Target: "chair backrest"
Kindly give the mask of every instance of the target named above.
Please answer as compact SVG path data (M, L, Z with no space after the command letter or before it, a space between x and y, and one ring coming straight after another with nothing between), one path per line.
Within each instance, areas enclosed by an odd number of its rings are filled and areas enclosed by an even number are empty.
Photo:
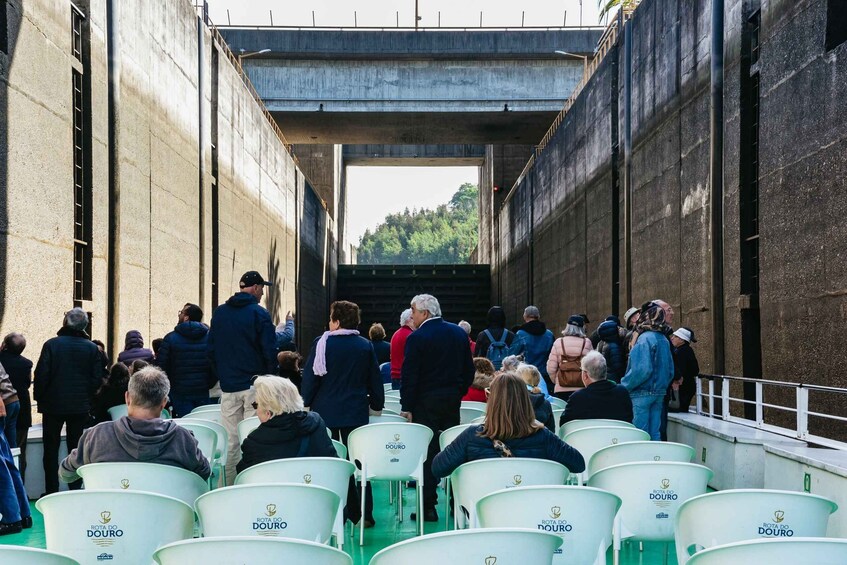
M197 499L195 505L204 537L255 535L269 537L283 537L325 543L329 541L336 515L341 502L339 496L330 489L308 484L249 484L229 487L210 492Z
M384 392L389 392L387 391L393 390L392 387L392 383L384 383Z
M196 474L185 469L173 466L139 462L123 462L119 463L95 463L84 465L77 470L87 489L91 489L150 492L178 499L193 507L194 501L209 490L208 484Z
M86 490L70 491L49 495L35 502L37 509L43 514L47 549L66 555L84 564L91 564L109 561L116 563L149 563L153 552L162 545L193 537L194 513L190 506L177 499L147 492L102 490Z
M398 390L386 390L384 394L385 399L395 399L399 400L400 398L400 391Z
M588 477L600 469L620 464L641 461L664 461L691 462L694 456L694 449L690 446L679 443L651 441L633 441L607 446L596 451L587 462Z
M244 563L254 558L263 563L311 563L323 565L352 565L352 558L341 550L317 543L291 539L256 537L229 536L225 537L203 538L178 542L159 548L153 555L154 561L160 565L184 565L188 563L201 563L206 565Z
M607 446L632 441L648 441L650 437L648 433L634 427L601 426L577 429L564 435L563 440L572 447L578 450L586 462L590 461L591 457L600 449Z
M369 424L392 422L408 422L407 418L397 415L384 413L380 416L374 415L369 415Z
M487 412L487 405L485 402L473 401L461 401L461 407L469 408L473 408Z
M534 486L500 490L482 497L477 503L477 515L480 526L484 528L499 527L527 528L554 533L560 536L564 543L555 553L553 564L580 565L594 563L605 564L606 551L611 543L614 518L621 504L620 497L597 488L570 486Z
M603 489L618 495L623 501L619 514L622 529L621 538L634 537L641 540L664 541L673 540L675 519L679 506L687 500L706 492L708 482L714 473L706 467L690 463L649 461L622 464L599 470L591 477L591 486Z
M427 456L427 450L432 437L432 432L428 427L410 423L380 423L367 425L353 430L348 437L347 445L351 462L359 461L368 479L372 477L389 480L403 480L411 478L422 479L422 465Z
M198 406L191 410L191 413L195 413L211 411L215 411L220 412L221 410L221 404L208 404L206 405Z
M237 427L239 440L239 443L243 443L244 439L254 430L259 427L261 422L257 416L253 416L245 419L239 422Z
M198 446L203 454L211 463L217 459L221 451L226 449L226 445L221 446L218 442L219 440L217 431L207 424L214 424L210 421L204 422L200 420L183 420L178 418L172 421L190 431L191 431L198 443Z
M394 411L398 414L402 411L401 406L400 400L389 397L385 399L384 408Z
M562 436L577 430L588 427L616 427L635 428L633 424L624 421L609 419L587 419L583 420L573 420L565 423L562 427Z
M554 396L549 396L548 400L554 409L565 409L567 405L567 402Z
M485 416L481 416L474 419L470 422L471 425L478 424L483 424L485 421ZM466 425L468 424L464 424L464 425ZM462 425L463 425L463 424L459 424Z
M847 562L847 538L782 538L780 539L763 539L738 542L707 549L694 555L688 562L691 565L724 565L728 563L742 563L746 565L771 565L775 563L806 563L818 565L842 565Z
M235 480L236 485L248 484L299 483L314 485L326 488L336 493L342 501L346 501L348 492L349 478L355 471L355 467L351 462L337 458L327 457L303 457L269 461L255 465L238 474Z
M208 419L193 418L187 419L183 417L172 420L177 424L192 430L195 425L201 425L213 429L217 435L217 440L216 444L217 456L222 465L226 465L228 449L228 433L222 424L212 420Z
M678 563L684 563L697 552L707 548L739 541L763 538L825 537L830 515L837 510L837 505L827 498L802 492L750 489L741 489L715 492L695 497L683 503L679 509L674 529Z
M486 412L477 408L468 407L462 406L460 409L460 424L470 424L474 420L478 418L484 418Z
M487 459L472 461L459 466L450 476L457 505L466 512L470 526L475 528L476 520L476 504L479 499L486 495L502 489L523 486L540 486L563 485L569 473L568 469L559 463L552 461L540 459L514 457L510 458Z
M333 447L334 445L338 457L344 459L348 459L348 449L344 444L339 441L332 439Z
M200 412L192 412L183 416L183 418L192 419L210 420L219 424L222 424L222 415L220 410L208 410Z
M112 421L115 421L128 414L128 408L126 404L120 404L112 407L108 409L108 412ZM170 413L165 409L163 409L160 415L161 419L171 419Z
M454 426L443 431L439 437L439 448L442 450L453 441L466 429L474 425L472 424L459 424L461 425Z
M45 550L27 547L6 545L0 545L0 562L4 565L79 565L79 562L67 556Z
M453 563L486 565L522 563L543 565L551 563L554 552L562 542L561 538L553 534L545 532L511 528L491 528L437 533L419 537L392 545L378 552L370 561L370 565L394 565L428 563Z

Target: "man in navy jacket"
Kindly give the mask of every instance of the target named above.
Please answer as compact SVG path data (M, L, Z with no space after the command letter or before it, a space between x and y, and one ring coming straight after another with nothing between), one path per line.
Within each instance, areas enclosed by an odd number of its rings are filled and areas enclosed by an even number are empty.
M222 422L228 433L228 456L226 472L228 483L235 478L237 464L241 456L237 427L239 422L256 414L252 404L254 399L250 390L252 377L256 375L274 374L276 366L276 344L275 327L267 310L259 304L264 292L264 286L271 286L257 271L249 271L240 278L240 291L214 310L208 335L207 352L216 376L219 380L222 392L221 399Z
M211 365L207 355L208 327L202 323L203 310L195 304L187 303L178 314L178 323L173 330L164 337L157 356L156 363L167 375L171 385L170 400L176 417L183 417L196 408L210 403L209 392L215 381L212 376Z
M607 419L618 420L633 423L633 410L632 403L628 390L624 387L606 379L606 361L603 355L595 350L585 355L581 361L582 377L585 388L576 391L571 395L559 424L574 420L593 419Z
M461 399L472 382L475 372L466 332L458 326L442 319L440 306L437 299L431 295L423 294L414 297L411 303L412 319L418 329L407 337L401 375L401 412L410 422L422 424L433 430L433 436L423 468L424 516L425 521L438 521L435 507L437 500L437 480L432 473L432 462L439 449L440 432L460 423L460 411Z

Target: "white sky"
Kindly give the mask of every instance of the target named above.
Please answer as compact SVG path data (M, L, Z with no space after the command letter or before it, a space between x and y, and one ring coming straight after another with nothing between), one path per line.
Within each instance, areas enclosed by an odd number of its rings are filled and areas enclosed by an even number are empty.
M315 10L315 21L318 26L353 26L355 10L359 26L384 27L396 25L398 12L401 27L414 27L415 0L303 0L296 2L292 0L208 0L211 19L218 25L227 25L227 8L232 25L270 25L269 10L273 11L274 24L278 26L312 26L312 10ZM517 27L521 25L522 12L525 12L525 26L561 26L567 10L567 26L579 26L581 5L583 25L597 25L598 0L523 0L519 2L500 0L419 0L420 26L435 28L438 24L438 12L441 11L441 26L479 27L479 13L483 11L483 25L490 27Z
M434 208L449 201L460 185L466 182L478 183L478 167L374 167L352 166L347 168L348 206L348 234L350 242L358 246L360 238L369 227L372 231L390 213L403 211L407 207L411 209Z

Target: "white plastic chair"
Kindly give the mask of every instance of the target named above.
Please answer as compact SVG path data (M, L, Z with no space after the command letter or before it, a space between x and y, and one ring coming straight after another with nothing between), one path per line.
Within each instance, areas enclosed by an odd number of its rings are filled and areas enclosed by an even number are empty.
M337 454L339 458L344 459L348 459L348 450L346 446L339 441L332 439L333 446L334 446Z
M560 565L583 565L587 564L606 565L606 552L613 539L612 533L615 516L621 505L620 497L606 491L589 487L567 486L535 486L500 490L483 497L477 502L477 514L480 526L484 528L515 527L536 529L557 534L563 539L563 545L555 552L553 563Z
M11 448L11 453L13 457L13 461L16 468L20 469L19 460L21 449L19 448Z
M589 478L600 469L626 463L642 461L660 461L691 462L694 456L694 449L690 446L680 443L649 441L633 441L607 446L596 451L587 462L587 474Z
M471 424L475 419L480 418L484 418L486 413L485 411L475 408L468 407L462 406L460 409L460 424Z
M219 457L220 457L221 447L218 443L218 435L216 431L208 425L214 422L209 422L203 423L197 420L183 420L178 418L172 421L190 431L191 431L198 443L199 448L203 454L208 460L213 470L219 470L220 466ZM213 488L216 476L214 472L208 479L209 488Z
M706 467L690 463L649 461L622 464L599 470L592 476L591 486L609 491L621 498L622 506L615 520L614 537L614 561L618 564L622 538L633 538L640 541L672 541L674 537L674 523L679 506L685 501L706 492L708 482L714 474Z
M399 415L402 411L401 404L399 399L394 399L389 397L385 399L384 408L395 412Z
M474 426L474 424L460 424L443 431L439 437L439 449L442 451L460 435L467 428ZM449 522L450 488L450 476L444 477L445 505L445 510L444 514L445 518L445 529Z
M327 565L352 565L352 558L344 552L326 545L294 539L233 536L226 537L205 538L176 542L160 548L153 555L154 561L160 565L184 565L192 563L206 565L228 565L258 562L272 564L281 563Z
M128 408L126 404L120 404L107 409L112 421L115 421L128 414ZM161 419L169 419L171 418L170 414L167 410L163 409L160 415Z
M341 503L337 512L333 529L336 539L336 543L339 548L343 546L344 532L343 507L348 495L349 479L356 469L351 462L337 458L327 457L304 457L274 460L258 464L247 469L238 475L235 480L235 485L250 484L297 483L309 484L327 488L337 494Z
M492 528L436 533L397 543L378 552L370 561L370 565L400 565L423 564L460 565L468 564L491 565L529 564L536 565L551 565L554 551L561 545L562 541L557 535L536 530L513 528Z
M392 385L392 383L384 383L384 392L387 392L393 390Z
M384 395L385 399L390 399L388 398L400 400L400 391L398 390L394 390L390 389L385 391Z
M731 563L737 563L747 565L772 565L778 563L794 564L803 563L818 565L844 565L847 561L847 538L780 538L778 539L763 539L740 542L719 546L696 553L688 562L691 565L725 565Z
M207 405L199 406L191 410L190 413L213 412L218 411L216 412L221 412L221 404L209 404Z
M383 414L379 416L375 415L369 415L369 424L381 423L404 422L409 422L406 418L398 415L390 414L386 414L384 411Z
M755 538L798 537L825 537L830 516L838 508L834 502L821 496L800 492L773 490L739 489L709 493L689 499L680 506L674 528L678 564L682 565L696 553L707 548Z
M564 434L563 441L579 451L587 463L591 458L598 450L604 447L632 441L647 441L651 438L647 432L633 427L613 426L600 426L596 427L586 427ZM576 474L580 484L586 480L587 472Z
M217 423L222 425L222 415L220 410L207 410L199 412L192 412L183 416L183 418L192 419L209 420Z
M204 537L255 535L269 537L281 537L328 543L333 530L333 525L341 503L337 494L329 489L308 484L247 484L215 490L198 498L195 505Z
M213 469L213 475L210 479L212 485L222 486L226 485L226 475L225 471L228 457L228 434L223 425L211 420L203 420L196 418L188 419L182 418L178 418L173 420L177 424L193 430L197 426L201 425L213 429L217 435L216 450L216 463ZM213 479L218 476L218 480ZM212 458L209 462L212 463Z
M96 463L84 465L77 470L85 485L85 489L90 489L149 492L175 498L193 507L194 501L200 496L209 491L209 485L199 475L182 468L166 465L138 462Z
M466 408L474 408L486 412L487 410L487 405L485 402L473 401L461 401L461 407Z
M482 417L473 418L475 419L471 420L469 424L473 425L478 424L484 424L485 420L485 416L480 416ZM460 425L464 425L463 424L460 424ZM465 425L467 425L468 424L464 424Z
M567 405L567 402L554 396L549 396L548 400L554 409L565 409Z
M419 517L423 517L423 463L427 457L428 446L432 438L432 432L428 427L411 423L383 423L367 425L353 430L348 437L349 459L361 466L361 513L364 517L365 489L368 481L377 480L399 481L416 480L418 493L417 512ZM364 520L360 520L360 545L363 545L364 527ZM421 536L423 533L423 520L418 519Z
M605 419L586 419L584 420L571 420L563 425L560 437L577 430L589 427L615 427L636 428L633 424L621 420Z
M540 486L563 485L569 472L566 467L557 462L540 459L515 457L511 458L486 459L473 461L462 464L451 474L454 496L454 518L459 526L459 514L464 510L468 525L472 528L477 527L476 512L476 504L479 499L486 495L502 489L523 486Z
M553 408L552 412L555 424L555 428L558 433L560 426L560 419L564 412L564 408Z
M239 443L243 443L244 439L254 430L260 426L261 422L257 416L252 416L245 419L239 422L237 427L239 440Z
M66 555L84 564L92 564L110 561L117 563L138 564L149 563L153 552L162 545L193 537L194 513L190 506L177 499L147 492L102 490L76 490L49 495L35 502L37 509L43 514L47 549Z
M27 547L6 545L0 545L0 562L4 565L80 565L79 562L67 556L45 550Z

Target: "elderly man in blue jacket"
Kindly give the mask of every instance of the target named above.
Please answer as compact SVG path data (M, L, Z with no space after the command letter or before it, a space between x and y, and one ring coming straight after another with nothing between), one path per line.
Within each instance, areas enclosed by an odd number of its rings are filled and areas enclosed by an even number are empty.
M437 500L437 481L432 472L432 462L439 449L439 438L442 431L459 424L461 400L473 380L475 371L466 332L457 325L442 320L439 301L431 295L423 294L414 297L411 302L412 319L417 329L407 337L401 375L401 414L411 422L425 425L434 432L423 469L424 521L438 521L435 507Z
M251 382L254 375L273 374L276 366L276 344L275 327L268 311L259 304L264 292L264 287L272 285L256 271L249 271L240 278L240 291L214 310L208 335L207 353L222 390L221 401L222 422L228 433L228 456L226 472L228 483L235 478L235 468L241 457L237 428L239 421L255 415L254 400L251 390Z

